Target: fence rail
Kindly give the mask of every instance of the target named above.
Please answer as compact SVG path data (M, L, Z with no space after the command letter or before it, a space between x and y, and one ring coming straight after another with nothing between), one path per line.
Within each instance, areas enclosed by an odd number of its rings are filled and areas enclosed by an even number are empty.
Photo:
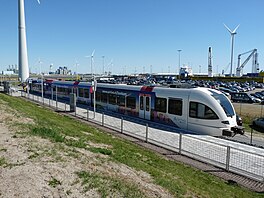
M107 115L103 112L102 113L94 112L88 109L84 109L77 107L74 115L106 127L111 128L119 132L153 144L178 153L218 167L253 179L259 181L264 182L264 149L252 147L252 146L236 143L226 140L220 140L223 142L218 144L219 139L215 138L212 142L212 137L209 139L196 135L185 134L165 131L155 128L149 127L148 123L143 124L135 123L127 120L122 117L117 118ZM56 96L55 101L50 98L44 98L27 93L21 91L21 96L22 96L48 106L52 107L57 110L66 111L70 111L70 106L66 103L59 102Z

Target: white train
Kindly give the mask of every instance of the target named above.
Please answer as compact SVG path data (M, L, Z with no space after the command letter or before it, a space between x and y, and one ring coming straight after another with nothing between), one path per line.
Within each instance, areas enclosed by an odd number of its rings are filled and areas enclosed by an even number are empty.
M236 114L233 106L229 99L223 94L217 90L205 88L172 88L141 86L135 86L115 84L97 84L96 93L96 108L105 111L112 111L123 114L169 125L200 134L205 134L215 136L232 136L236 134L244 134L244 128L237 125ZM53 97L57 94L58 97L68 99L70 93L75 93L78 101L93 106L93 87L91 83L79 82L46 81L44 85L45 94ZM39 83L32 83L31 90L33 92L40 92L40 88Z

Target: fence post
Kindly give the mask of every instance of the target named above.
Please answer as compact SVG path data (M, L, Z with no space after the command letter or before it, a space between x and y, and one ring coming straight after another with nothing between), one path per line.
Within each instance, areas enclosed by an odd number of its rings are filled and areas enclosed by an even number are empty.
M50 97L49 99L49 108L50 106Z
M104 126L104 111L102 114L102 126Z
M147 144L148 142L148 123L146 123L146 139L145 140Z
M57 85L56 87L56 111L58 108L58 102L57 89Z
M252 140L253 136L252 137L253 133L253 129L251 127L251 132L250 145L252 145L252 142L253 138Z
M87 120L89 120L89 110L87 106Z
M121 117L121 133L123 133L123 117Z
M32 97L33 99L34 102L34 93Z
M226 160L226 170L229 171L230 163L230 148L231 150L230 146L227 146Z
M66 111L66 100L65 102L65 113Z
M182 150L182 133L180 133L179 136L179 153L181 156Z

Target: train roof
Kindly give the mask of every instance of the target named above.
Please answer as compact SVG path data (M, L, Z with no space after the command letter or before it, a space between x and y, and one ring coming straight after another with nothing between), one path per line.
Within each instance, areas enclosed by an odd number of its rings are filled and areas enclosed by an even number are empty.
M139 86L135 85L119 84L113 84L101 83L97 83L97 86L100 88L107 88L136 91L153 92L157 91L158 92L176 91L179 92L203 92L207 94L212 95L212 92L214 92L218 94L222 94L221 92L213 89L207 88L198 87L182 88L174 88L158 86L143 86L145 85ZM72 87L76 86L80 87L84 87L88 86L88 87L92 86L92 83L88 82L68 81L53 81L52 84L56 86L67 86Z

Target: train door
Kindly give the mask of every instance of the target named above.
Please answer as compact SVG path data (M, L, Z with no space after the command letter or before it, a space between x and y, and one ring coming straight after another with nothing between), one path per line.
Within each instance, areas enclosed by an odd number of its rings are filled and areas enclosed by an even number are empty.
M149 95L140 95L139 98L139 117L145 119L150 120L151 118L151 96Z

